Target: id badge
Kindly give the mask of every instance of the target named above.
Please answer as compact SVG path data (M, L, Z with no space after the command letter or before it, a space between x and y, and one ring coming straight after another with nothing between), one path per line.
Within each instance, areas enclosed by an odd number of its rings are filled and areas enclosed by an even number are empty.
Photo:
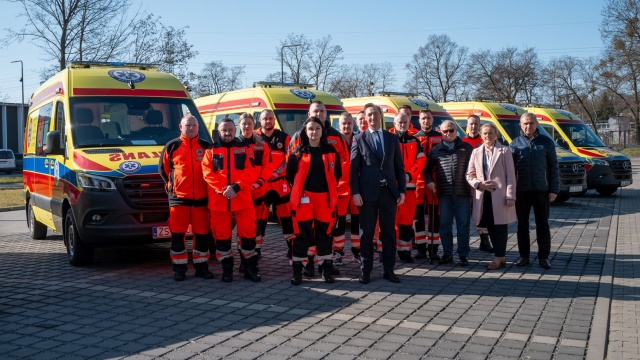
M301 200L301 204L306 204L310 203L310 201L309 197L302 197Z
M285 193L288 191L288 187L286 183L283 183L282 186L282 192Z

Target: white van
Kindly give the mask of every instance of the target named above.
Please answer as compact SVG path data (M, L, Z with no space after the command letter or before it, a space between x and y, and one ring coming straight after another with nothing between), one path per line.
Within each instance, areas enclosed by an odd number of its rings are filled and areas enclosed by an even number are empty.
M0 149L0 171L2 171L6 173L6 174L10 174L14 171L16 170L15 165L15 157L13 151L10 149Z

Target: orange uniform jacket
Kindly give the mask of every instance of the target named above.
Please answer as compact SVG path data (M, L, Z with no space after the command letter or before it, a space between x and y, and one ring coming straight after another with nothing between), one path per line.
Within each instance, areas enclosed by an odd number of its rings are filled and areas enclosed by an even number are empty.
M166 184L166 190L169 196L169 202L170 206L180 205L193 206L207 206L207 186L202 174L202 167L201 163L204 157L205 151L212 145L208 142L197 137L190 139L182 135L181 136L167 143L161 154L159 166L159 172Z
M291 197L291 204L294 211L299 205L303 196L305 183L311 162L311 154L304 152L298 158L296 155L296 160L290 159L290 164L288 169L295 175L292 186ZM341 178L341 168L335 169L338 165L335 152L325 151L322 155L324 166L324 175L327 181L329 197L329 205L330 209L334 209L337 204L337 190L337 182L336 178ZM293 158L295 155L291 155Z
M269 153L267 155L267 159L272 173L264 180L273 182L274 181L283 178L286 174L287 149L290 143L290 136L282 131L277 129L272 133L271 137L267 137L262 131L262 128L255 131L266 143L269 149Z
M253 203L251 193L251 185L256 182L259 174L258 170L255 166L255 162L252 150L244 141L236 138L232 141L227 143L219 142L205 152L204 159L202 163L202 170L205 180L208 185L209 205L210 209L218 211L236 211L249 207L253 207ZM232 186L238 196L232 199L228 199L222 195L223 191L226 186Z
M419 139L424 153L427 155L432 146L431 138L439 138L440 142L442 138L442 134L434 130L429 131L428 133L423 130L421 130L413 136ZM421 172L417 179L416 183L417 187L423 189L426 185L426 181Z
M419 140L416 137L409 135L407 131L406 133L399 135L400 149L402 154L405 170L405 172L409 175L409 179L407 182L407 189L416 189L416 182L419 176L422 172L426 163L426 158Z
M327 132L327 142L332 145L338 155L341 162L342 173L342 177L338 183L337 187L338 189L338 195L342 196L346 196L350 195L350 188L349 175L344 176L350 172L350 149L342 135L339 131L332 127L329 121L325 120L324 128ZM300 132L296 132L288 148L287 155L291 155L299 145L300 139Z
M466 142L473 146L473 148L476 148L483 144L483 141L480 135L474 138L470 138L468 135L463 138L460 139L464 142Z
M274 170L269 160L270 152L268 144L265 142L261 145L255 144L252 139L243 139L247 142L253 153L255 162L255 166L259 175L258 176L257 182L264 184L271 176Z

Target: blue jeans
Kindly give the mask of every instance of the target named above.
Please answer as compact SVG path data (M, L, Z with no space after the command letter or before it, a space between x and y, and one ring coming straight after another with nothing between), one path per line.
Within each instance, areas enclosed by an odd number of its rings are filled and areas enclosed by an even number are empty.
M440 233L443 250L444 255L452 256L453 252L453 220L455 216L457 231L457 252L460 257L468 257L470 251L469 242L470 212L471 196L450 195L438 197L440 212Z

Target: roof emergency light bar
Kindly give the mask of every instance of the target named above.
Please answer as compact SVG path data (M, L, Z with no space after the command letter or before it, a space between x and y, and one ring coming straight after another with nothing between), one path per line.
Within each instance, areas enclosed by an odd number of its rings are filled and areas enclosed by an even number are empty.
M503 103L507 103L507 100L505 99L500 99L492 97L476 97L468 100L469 101L489 102Z
M110 62L81 61L73 61L69 63L68 68L88 68L103 67L107 67L114 68L112 67L127 68L131 68L141 70L158 70L160 66L159 64L141 63Z
M416 93L404 92L398 92L386 91L377 92L379 96L400 96L413 97L417 97L420 95Z
M526 106L527 107L542 108L546 108L561 109L561 106L557 104L543 104L531 103Z
M315 86L314 84L304 84L288 82L282 82L262 81L258 81L260 82L255 82L253 83L253 87L261 87L265 88L278 87L295 87L303 89L312 88L316 87Z

